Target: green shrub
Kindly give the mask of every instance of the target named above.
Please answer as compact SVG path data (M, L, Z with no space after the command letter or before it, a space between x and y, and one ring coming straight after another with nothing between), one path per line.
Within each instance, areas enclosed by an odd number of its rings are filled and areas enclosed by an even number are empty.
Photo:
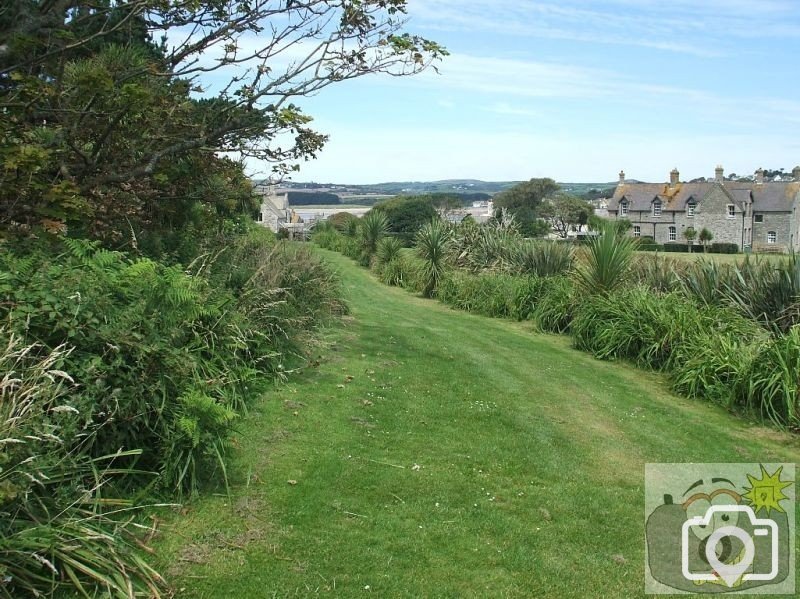
M739 253L739 248L738 244L734 243L717 242L715 243L711 243L708 249L708 253L727 254L735 254Z
M752 367L743 378L746 382L746 404L750 409L758 412L763 417L781 426L788 426L796 430L800 427L800 399L798 395L800 388L800 327L793 327L790 331L766 344L750 363Z
M676 391L689 397L711 401L732 410L747 407L748 378L760 345L766 341L764 331L753 331L757 334L753 337L742 337L739 333L729 334L711 334L704 337L698 337L690 350L691 355L684 361L678 363L672 377L672 386Z
M341 233L353 236L354 232L358 225L358 217L348 212L338 212L328 217L327 221L338 231Z
M668 242L663 245L663 251L668 252L674 253L679 252L689 252L689 243L673 242Z
M634 257L631 267L631 277L632 281L657 292L667 292L680 287L681 283L680 273L685 272L685 263L676 261L657 254L650 255L638 255Z
M553 333L564 333L569 330L578 302L575 286L568 277L550 277L542 281L542 287L539 299L531 316L540 330Z
M129 260L125 255L100 249L96 244L67 239L68 252L58 255L42 250L22 256L7 253L0 256L0 314L11 331L53 349L66 342L75 347L65 365L81 390L73 405L83 416L71 439L74 445L95 458L123 449L143 449L136 468L160 474L159 487L174 493L195 492L202 478L224 481L224 463L220 451L230 433L231 419L218 419L220 410L244 411L246 399L271 376L280 374L284 355L294 354L293 334L317 325L325 316L342 311L338 283L308 250L291 244L265 245L256 256L248 243L231 250L231 263L240 265L227 275L214 271L213 256L192 266L194 274L147 259ZM188 421L192 417L200 428L201 444L181 433ZM188 477L183 466L197 463ZM185 441L180 451L173 450L178 439ZM169 462L179 454L183 465ZM229 283L212 285L211 280Z
M542 285L538 277L516 276L498 273L489 273L473 274L462 271L451 271L442 280L437 288L436 297L442 302L455 308L487 316L523 320L530 318L537 302Z
M134 541L136 526L129 520L114 520L111 515L115 511L131 511L131 502L118 497L109 487L114 479L125 475L139 451L115 451L106 456L90 457L79 451L68 437L81 428L85 415L77 410L76 389L72 378L64 369L72 350L63 345L50 351L38 345L25 345L5 329L0 329L0 462L0 572L3 578L0 593L3 597L49 596L69 588L84 593L94 587L104 590L104 596L119 598L138 596L161 597L165 582L140 556ZM97 421L98 427L111 423L113 415ZM88 435L97 433L95 427Z
M564 274L571 270L574 262L574 249L572 245L564 242L540 241L532 241L526 240L512 245L510 249L510 270L518 274L535 275L540 277Z
M698 306L676 292L658 295L643 287L625 288L604 296L594 296L582 302L572 323L571 332L576 347L592 352L597 357L603 359L624 358L644 367L660 370L672 370L691 360L703 344L724 335L749 339L761 333L757 325L737 315L728 308Z

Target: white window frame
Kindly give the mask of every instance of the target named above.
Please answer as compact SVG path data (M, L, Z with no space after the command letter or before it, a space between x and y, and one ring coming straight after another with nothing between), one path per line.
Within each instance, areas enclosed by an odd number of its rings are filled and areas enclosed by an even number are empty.
M697 205L695 201L694 200L690 200L687 204L686 217L691 218L695 216L696 205Z
M728 219L734 219L736 215L735 212L735 205L733 204L727 204L726 209L727 210L726 215Z
M662 213L662 207L663 209L662 202L658 199L653 201L652 206L652 216L655 217L661 217Z
M670 226L668 230L669 234L669 241L677 241L677 228L674 226Z
M628 214L628 200L624 200L620 202L620 216L627 216Z
M639 238L637 237L641 237L641 227L638 225L634 225L633 230L633 236Z
M777 233L774 231L770 231L768 232L767 233L767 244L776 244L777 242Z

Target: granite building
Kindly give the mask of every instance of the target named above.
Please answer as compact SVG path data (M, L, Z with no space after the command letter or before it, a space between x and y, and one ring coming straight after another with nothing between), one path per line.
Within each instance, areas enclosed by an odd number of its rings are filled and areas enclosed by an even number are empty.
M725 181L723 167L717 166L713 180L698 182L680 182L679 170L673 169L668 183L643 183L626 181L624 171L619 174L619 183L608 205L609 219L627 219L632 223L631 234L636 237L651 236L657 243L686 242L684 232L691 227L698 233L705 227L712 233L714 242L736 243L740 250L749 246L755 251L791 251L800 249L800 233L797 209L800 202L800 167L793 168L791 180L767 181L762 170L757 171L752 181Z

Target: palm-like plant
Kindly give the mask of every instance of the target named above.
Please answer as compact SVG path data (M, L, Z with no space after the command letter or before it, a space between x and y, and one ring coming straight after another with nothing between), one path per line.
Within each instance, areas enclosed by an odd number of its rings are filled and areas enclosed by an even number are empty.
M635 238L624 235L620 235L615 223L607 221L600 226L600 235L591 239L587 247L583 262L576 270L576 278L578 285L585 293L607 293L615 289L625 282L630 273L631 263L637 243Z
M383 237L378 243L376 249L376 257L378 264L385 265L390 263L397 259L403 246L399 239L395 237Z
M371 209L361 220L358 232L358 238L361 250L360 261L365 266L369 265L371 258L375 253L379 242L385 235L388 229L388 222L386 216L382 213Z
M448 225L440 220L433 220L421 228L417 234L416 243L416 253L422 260L419 274L422 281L422 293L424 297L432 297L437 287L448 267L448 257L452 239L452 234Z

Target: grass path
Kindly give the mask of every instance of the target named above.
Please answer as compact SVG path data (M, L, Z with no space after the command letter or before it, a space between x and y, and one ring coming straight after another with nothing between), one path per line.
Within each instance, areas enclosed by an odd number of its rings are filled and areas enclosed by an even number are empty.
M370 274L337 254L323 252L342 274L353 316L328 332L313 364L255 406L240 428L232 496L205 497L163 525L165 532L157 544L163 565L178 589L179 598L248 598L322 595L394 597L631 597L643 594L643 474L645 462L800 461L798 440L736 419L718 408L671 396L661 378L626 366L599 362L570 348L566 338L534 334L527 325L471 316L378 284Z

